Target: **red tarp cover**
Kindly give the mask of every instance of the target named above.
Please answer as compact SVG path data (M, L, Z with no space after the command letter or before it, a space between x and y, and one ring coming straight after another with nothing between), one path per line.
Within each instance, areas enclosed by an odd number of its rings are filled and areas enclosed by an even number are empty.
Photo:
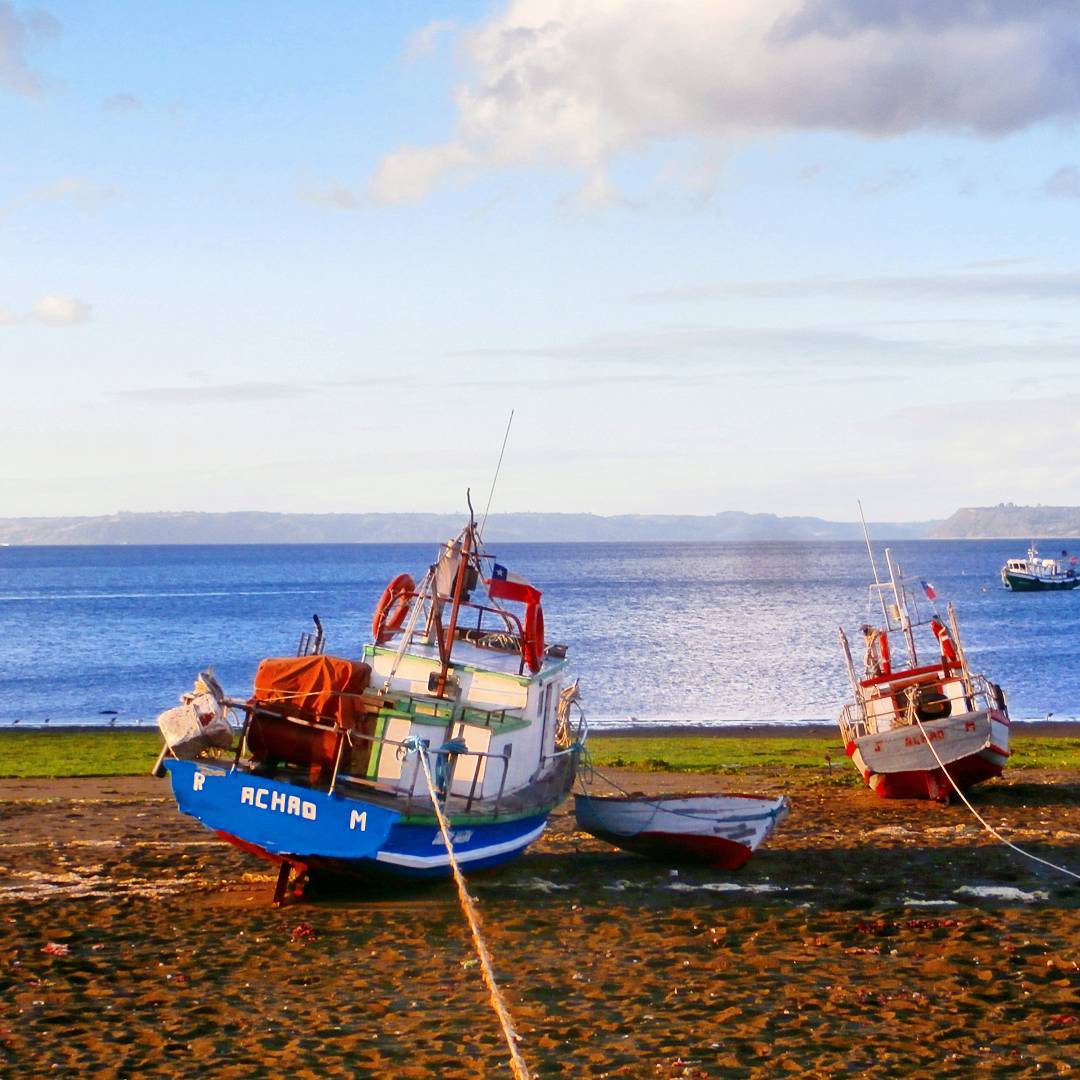
M339 725L351 729L361 720L364 710L360 702L353 698L340 695L360 695L370 683L371 668L368 664L322 655L300 657L263 659L257 670L251 704L268 705L279 703L285 707L282 711L311 720L318 717L331 718Z
M327 779L337 757L338 743L337 727L373 734L376 710L347 695L360 695L369 685L371 669L367 664L321 655L293 658L269 658L260 663L254 680L254 693L249 703L312 722L335 725L321 730L260 714L254 717L248 731L248 745L253 757L263 761L281 761L309 767L311 782L321 782ZM366 769L371 745L366 739L355 744L351 759L347 749L343 769L363 773Z

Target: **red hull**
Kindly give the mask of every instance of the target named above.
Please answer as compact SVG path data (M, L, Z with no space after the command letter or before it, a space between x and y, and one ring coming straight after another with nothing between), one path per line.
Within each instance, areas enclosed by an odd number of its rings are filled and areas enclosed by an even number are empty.
M593 835L615 846L661 861L702 863L717 869L736 870L742 867L750 858L753 852L748 846L722 837L689 835L663 832L644 832L631 837L594 831Z
M881 798L926 799L947 802L954 793L954 789L942 769L938 769L886 774L872 774L867 780L875 795ZM948 771L956 785L964 791L982 782L1002 775L1003 767L986 754L981 753L952 762L948 766Z

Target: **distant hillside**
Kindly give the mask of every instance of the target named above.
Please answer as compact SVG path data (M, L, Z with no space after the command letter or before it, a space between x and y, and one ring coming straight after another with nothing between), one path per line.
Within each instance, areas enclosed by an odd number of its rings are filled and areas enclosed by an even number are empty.
M45 518L0 518L0 543L15 545L81 545L239 543L332 543L437 542L457 533L463 523L461 514L292 514L257 512L208 513L192 512L126 513L95 517ZM857 523L838 523L810 517L786 517L730 511L708 516L629 515L609 516L552 513L494 514L488 520L484 538L491 542L705 541L718 540L812 540L857 539L862 535ZM914 523L876 523L871 526L874 537L882 539L918 538L929 535L936 522Z
M1012 504L1001 504L995 507L962 508L944 521L938 524L931 534L933 538L949 539L1018 538L1028 539L1080 537L1080 507L1017 506Z

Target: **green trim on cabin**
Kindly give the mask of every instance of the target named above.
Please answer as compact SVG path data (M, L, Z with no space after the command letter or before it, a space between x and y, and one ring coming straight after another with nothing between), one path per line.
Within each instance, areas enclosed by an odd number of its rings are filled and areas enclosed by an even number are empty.
M499 720L473 710L465 709L458 711L455 706L441 712L416 712L403 708L385 708L378 713L381 719L399 718L421 726L443 728L460 723L496 734L508 733L531 727L533 722L524 718L508 718Z
M368 767L365 775L369 780L376 781L378 777L383 747L383 743L375 740L371 745L371 751L369 755ZM377 740L384 738L388 720L380 713L376 718L374 734Z
M529 810L511 814L499 814L496 818L489 814L455 814L448 818L448 824L451 828L464 827L471 825L491 824L495 822L509 822L550 812L563 800L560 799ZM400 824L417 825L437 825L437 820L433 814L426 815L412 814L400 818Z

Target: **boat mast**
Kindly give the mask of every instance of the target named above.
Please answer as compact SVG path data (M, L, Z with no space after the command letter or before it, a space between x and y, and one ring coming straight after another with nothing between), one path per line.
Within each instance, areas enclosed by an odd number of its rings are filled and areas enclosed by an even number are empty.
M893 562L890 548L885 548L885 557L890 576L891 585L896 602L895 606L909 656L911 667L917 667L918 663L910 617L907 609L906 594L899 569ZM898 584L898 573L900 580Z
M467 490L467 500L470 511L469 524L464 531L460 551L460 559L457 570L450 616L446 631L446 652L441 654L440 672L435 687L435 696L443 697L448 681L448 674L463 591L471 560L470 560L476 527L469 493Z
M864 513L862 507L861 500L857 500L864 538L874 577L875 585L881 607L883 619L883 628L887 631L890 624L875 560L873 554Z

